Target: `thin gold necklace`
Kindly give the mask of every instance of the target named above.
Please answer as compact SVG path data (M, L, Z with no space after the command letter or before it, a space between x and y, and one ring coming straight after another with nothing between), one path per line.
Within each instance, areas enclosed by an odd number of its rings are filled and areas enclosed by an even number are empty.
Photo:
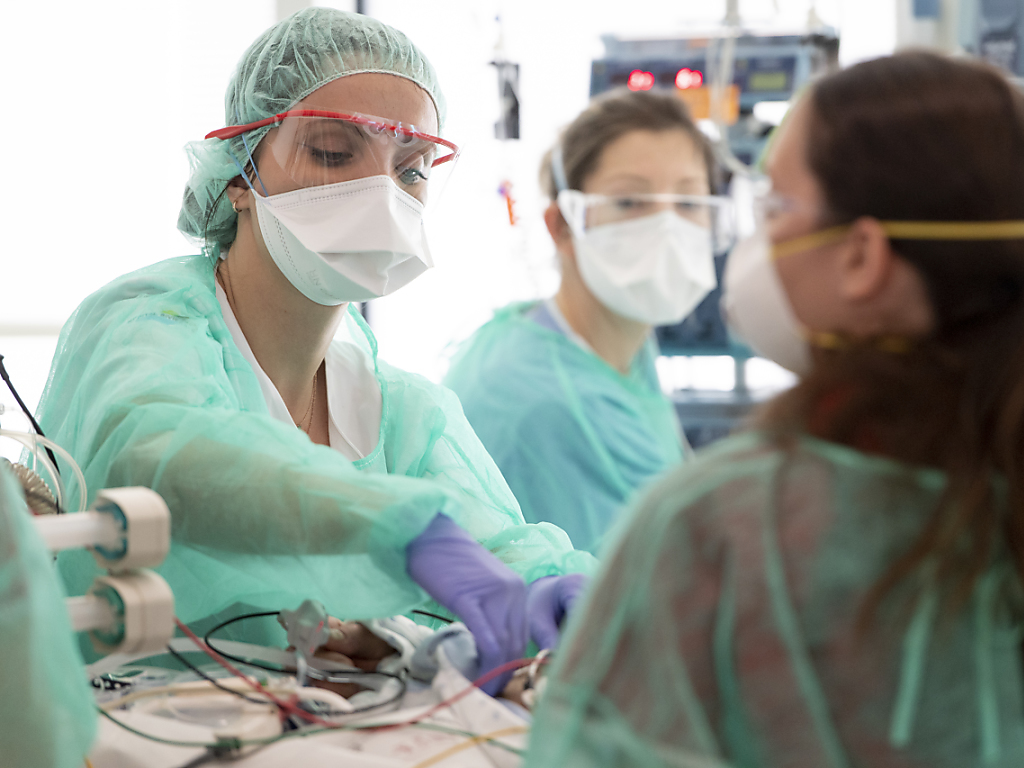
M312 426L313 418L313 413L315 405L315 400L317 385L318 370L314 373L313 382L313 389L310 403L307 411L300 420L296 422L296 426L303 430L308 435ZM300 425L307 420L307 415L309 418L309 423L304 428Z
M233 288L231 284L230 272L227 267L226 261L221 261L216 271L216 275L224 289L228 304L235 316L237 321L237 314L233 299ZM307 410L300 420L295 421L295 426L303 431L308 435L312 426L318 377L319 368L314 373L311 400ZM301 425L307 420L307 416L310 422L304 427Z

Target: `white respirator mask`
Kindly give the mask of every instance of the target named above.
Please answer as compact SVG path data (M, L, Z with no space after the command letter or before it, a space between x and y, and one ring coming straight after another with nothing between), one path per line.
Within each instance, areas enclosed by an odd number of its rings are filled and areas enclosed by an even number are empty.
M751 236L739 242L728 257L725 270L722 304L728 326L758 354L801 376L806 375L812 368L811 346L836 350L844 345L842 334L803 327L798 320L775 266L777 259L835 243L847 237L852 225L841 224L772 245L762 226ZM1024 220L958 221L881 220L877 222L889 239L944 242L1024 240ZM899 351L906 348L906 339L897 335L873 339L879 348L888 351Z
M399 188L389 176L379 175L322 186L316 186L264 197L252 190L260 230L267 248L276 265L297 290L316 303L330 307L353 301L364 301L391 294L433 266L423 227L423 203Z
M758 354L799 375L807 374L812 364L809 347L773 262L771 244L765 232L760 230L753 235L739 242L728 256L723 278L724 286L721 304L728 326Z
M572 234L577 264L584 283L605 306L622 316L652 325L674 324L687 316L717 285L711 235L707 229L682 218L672 211L663 211L652 215L593 227Z

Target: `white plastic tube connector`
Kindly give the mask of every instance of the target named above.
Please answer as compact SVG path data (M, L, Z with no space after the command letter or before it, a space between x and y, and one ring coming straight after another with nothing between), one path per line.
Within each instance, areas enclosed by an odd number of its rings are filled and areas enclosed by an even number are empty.
M99 630L112 632L116 630L120 623L120 618L107 599L90 594L79 597L71 597L66 599L66 605L71 621L73 631L78 632Z
M120 524L122 531L118 546L112 550L102 545L94 545L93 554L101 568L115 572L127 571L132 569L156 567L163 562L170 548L170 513L162 498L153 490L143 487L126 487L102 490L97 493L93 508L99 512L109 515Z
M55 516L39 516L33 518L36 529L52 553L75 548L90 548L102 569L118 572L157 566L163 562L170 548L170 513L162 498L152 490L142 487L103 489L97 495L94 507L91 511Z
M96 650L103 654L155 653L163 650L174 634L174 600L172 591L164 579L151 570L141 570L98 577L94 582L87 597L106 602L111 608L115 621L102 627L93 628L90 636ZM90 605L88 618L94 618L99 611Z
M33 517L33 522L37 531L50 551L57 552L69 549L92 547L97 545L110 548L121 547L124 535L120 523L109 513L89 511L64 515L50 515Z

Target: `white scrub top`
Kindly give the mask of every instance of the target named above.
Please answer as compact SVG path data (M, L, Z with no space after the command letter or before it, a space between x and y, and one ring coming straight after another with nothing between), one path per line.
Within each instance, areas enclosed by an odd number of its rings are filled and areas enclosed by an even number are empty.
M336 338L330 345L325 356L326 388L328 398L330 447L354 462L371 454L379 441L380 426L382 414L382 396L375 374L372 360L356 344ZM294 426L294 421L275 385L258 363L235 317L222 287L217 282L216 293L227 326L238 349L253 368L271 416L279 421Z

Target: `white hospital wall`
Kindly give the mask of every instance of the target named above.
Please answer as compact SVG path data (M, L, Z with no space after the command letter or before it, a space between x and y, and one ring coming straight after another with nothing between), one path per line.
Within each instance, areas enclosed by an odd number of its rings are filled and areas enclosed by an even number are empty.
M274 19L274 0L176 0L167 3L120 0L37 2L33 0L8 0L0 5L0 28L5 31L0 60L8 106L0 133L4 147L0 213L3 229L0 277L0 354L23 398L33 410L44 385L60 327L83 298L119 275L165 258L196 252L176 230L177 215L188 170L183 145L224 124L224 88L242 52ZM5 386L0 384L1 425L20 430L27 426ZM19 448L0 440L0 456L17 456Z

